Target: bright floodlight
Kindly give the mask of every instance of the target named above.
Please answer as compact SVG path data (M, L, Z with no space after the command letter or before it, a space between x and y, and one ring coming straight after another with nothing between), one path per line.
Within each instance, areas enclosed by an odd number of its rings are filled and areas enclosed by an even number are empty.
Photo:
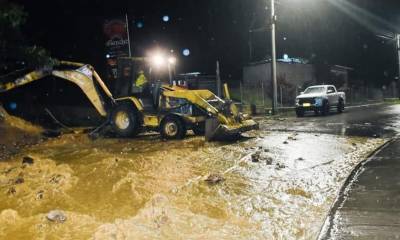
M170 19L171 18L167 15L165 15L164 17L163 15L163 20L164 22L168 22Z
M169 64L174 65L176 64L176 58L174 57L169 57L168 60Z
M162 67L165 63L165 59L164 56L161 55L161 54L157 54L153 56L152 61L152 62L154 66L160 68L158 67Z

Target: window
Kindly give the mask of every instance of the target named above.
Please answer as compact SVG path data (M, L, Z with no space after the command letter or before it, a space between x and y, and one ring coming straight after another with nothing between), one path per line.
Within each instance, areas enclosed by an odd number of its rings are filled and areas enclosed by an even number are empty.
M309 87L311 88L307 88L304 92L304 94L311 94L318 93L322 93L326 90L325 89L324 87Z

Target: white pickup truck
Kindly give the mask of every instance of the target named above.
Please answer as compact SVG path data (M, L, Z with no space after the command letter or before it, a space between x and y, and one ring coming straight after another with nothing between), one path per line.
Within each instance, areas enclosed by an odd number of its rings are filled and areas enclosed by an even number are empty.
M322 115L326 115L330 113L331 108L336 108L337 112L340 113L344 112L346 101L346 97L344 92L338 92L335 86L331 85L320 85L316 86L312 86L308 88L303 92L296 98L296 115L299 117L303 117L306 111L313 111L317 114L321 113Z

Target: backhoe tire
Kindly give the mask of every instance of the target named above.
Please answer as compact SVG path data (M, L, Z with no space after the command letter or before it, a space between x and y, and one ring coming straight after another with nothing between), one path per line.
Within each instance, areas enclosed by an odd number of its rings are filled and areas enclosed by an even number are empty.
M185 124L183 120L176 116L166 116L162 121L160 125L160 133L163 139L171 140L178 139L183 139L186 135L187 130Z
M205 136L205 123L200 123L197 125L193 126L192 131L193 129L194 134L197 136Z
M111 118L111 122L113 129L119 138L120 137L127 138L129 137L133 137L137 136L140 132L141 128L141 124L138 111L133 107L128 104L123 104L116 106L112 113Z

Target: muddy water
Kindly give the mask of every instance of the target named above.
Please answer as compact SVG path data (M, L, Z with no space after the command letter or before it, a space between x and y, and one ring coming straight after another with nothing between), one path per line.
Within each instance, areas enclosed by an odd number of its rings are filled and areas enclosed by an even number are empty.
M383 141L379 139L349 138L326 135L301 134L297 135L263 132L259 132L245 140L233 144L207 143L200 137L190 137L183 141L162 141L156 136L147 136L133 140L104 139L93 141L82 135L68 135L36 146L0 163L0 238L9 239L315 239L339 188L351 170L362 158ZM68 219L63 223L49 222L45 214L54 209L62 210ZM204 180L212 173L220 174L225 180L213 185ZM22 164L22 158L28 155L34 159L33 164Z
M20 151L21 148L40 142L43 138L41 134L43 131L43 129L19 118L9 115L0 104L0 160L7 158L11 154L13 154Z

